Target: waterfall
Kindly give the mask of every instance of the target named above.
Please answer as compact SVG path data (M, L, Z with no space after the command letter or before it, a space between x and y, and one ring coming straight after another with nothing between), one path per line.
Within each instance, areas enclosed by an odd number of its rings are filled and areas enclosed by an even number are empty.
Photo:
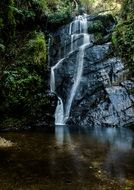
M58 101L55 113L55 125L64 125L64 111L62 99L59 97L58 96ZM51 74L50 85L51 93L55 93L56 95L55 79L55 75L54 70L60 66L60 63L65 59L61 59L55 66L51 67Z
M63 102L61 98L59 96L58 98L58 102L55 113L55 124L58 125L64 125L65 124L64 121L64 111Z
M91 35L87 34L87 28L88 28L87 24L87 20L86 15L82 16L78 16L76 17L76 21L73 22L73 25L71 22L69 32L71 35L71 51L73 51L73 47L74 43L73 41L75 38L76 37L80 37L78 36L83 35L83 44L79 47L79 51L78 56L76 61L77 63L77 71L75 76L74 74L74 83L70 92L70 94L67 101L65 109L65 116L64 121L66 122L69 117L72 104L73 101L78 87L80 83L83 70L84 54L86 46L90 43L90 36ZM79 34L72 34L72 32L78 32L77 27L79 22Z
M84 53L85 45L84 45L80 47L79 53L77 61L78 61L77 74L76 74L74 83L71 90L69 98L66 105L66 111L65 120L66 122L69 117L71 107L74 97L76 93L76 91L80 83L81 78L82 74L83 66Z
M60 60L55 66L51 67L51 73L50 86L51 93L55 93L56 95L55 86L55 75L54 70L59 67L60 63L64 60L64 58Z
M91 35L87 34L87 20L86 15L78 15L80 16L76 16L74 21L70 23L69 31L68 32L70 36L71 42L71 46L69 54L75 50L74 47L75 40L81 36L82 36L83 40L81 46L77 47L78 45L75 47L80 49L79 50L79 51L76 62L77 66L77 69L75 74L74 75L74 83L68 96L66 104L64 105L61 97L58 97L58 101L57 106L55 113L55 124L58 125L64 125L69 117L72 104L73 101L77 90L79 85L80 84L83 70L84 54L86 46L86 45L90 43L90 36ZM55 82L55 75L54 70L58 68L63 60L64 58L60 60L59 60L57 64L51 68L51 82L50 84L51 88L51 92L55 93L56 95Z

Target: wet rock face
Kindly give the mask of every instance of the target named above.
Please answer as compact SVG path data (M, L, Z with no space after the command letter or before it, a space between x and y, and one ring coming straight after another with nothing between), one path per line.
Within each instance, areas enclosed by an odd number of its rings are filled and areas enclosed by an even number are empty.
M84 52L83 69L81 80L76 92L71 108L70 116L67 122L68 124L72 124L86 126L125 126L134 123L134 97L131 92L133 91L134 87L134 82L127 77L129 72L124 66L120 58L112 56L111 51L111 43L109 42L110 38L108 38L106 42L105 39L101 44L91 40L91 44L87 45ZM65 109L67 103L68 97L75 79L74 80L77 69L77 58L79 54L77 45L71 53L69 53L71 49L71 40L68 34L69 28L69 24L57 32L54 36L59 38L59 42L56 46L60 48L55 48L55 44L51 46L51 51L50 53L52 58L54 57L56 58L51 60L51 65L54 65L59 59L64 57L63 61L60 64L55 71L56 84L55 84L57 95L61 97L63 101ZM109 35L114 24L114 20L109 16L110 20L107 28L105 28L105 34ZM98 16L104 27L107 23L103 23L103 17ZM98 18L92 18L88 18L89 26L91 21ZM76 44L80 43L81 38L76 39ZM105 22L109 22L106 19ZM54 50L57 49L57 52Z
M115 126L121 126L128 125L134 122L134 110L132 98L133 96L129 94L127 88L132 89L134 82L125 80L126 72L124 66L119 58L112 57L108 59L101 56L100 60L98 55L98 63L96 59L97 58L93 59L97 62L92 62L92 56L85 56L83 75L80 86L75 97L72 108L70 122L74 124L86 125ZM106 52L106 48L108 44L104 44L103 49L105 46L105 54ZM98 53L102 55L100 49ZM93 55L93 46L91 51ZM100 48L100 46L94 48ZM90 53L85 54L89 55ZM121 81L124 80L124 82Z

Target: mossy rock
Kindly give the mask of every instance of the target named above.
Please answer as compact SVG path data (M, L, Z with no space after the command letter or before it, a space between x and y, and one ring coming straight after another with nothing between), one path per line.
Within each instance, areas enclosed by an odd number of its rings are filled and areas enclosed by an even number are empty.
M108 15L101 15L100 14L99 19L103 24L103 26L107 28L108 27L113 26L111 25L115 24L115 20L111 14L106 14Z
M103 41L103 37L102 33L98 32L94 33L94 39L95 43Z
M99 20L103 22L104 26L106 26L112 23L115 23L115 20L111 14L106 14L102 15L99 15L94 18L94 20Z
M101 32L105 33L105 27L104 27L102 22L100 20L97 20L89 22L88 29L89 34L90 33Z
M100 32L96 32L95 34L94 32L94 44L103 44L111 41L111 36L113 35L109 34L107 35L102 35L104 34Z
M93 23L97 23L95 25L99 28L100 27L102 31L106 30L104 31L110 31L112 29L116 22L115 21L112 15L110 14L106 14L108 15L100 15L96 16L91 20L95 22Z

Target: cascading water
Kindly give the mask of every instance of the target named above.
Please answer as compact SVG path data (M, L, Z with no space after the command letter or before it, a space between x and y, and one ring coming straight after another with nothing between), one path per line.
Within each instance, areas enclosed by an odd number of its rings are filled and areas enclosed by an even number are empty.
M129 72L125 67L120 58L114 56L111 50L111 33L115 24L114 19L110 16L100 14L95 16L88 15L76 16L74 20L71 23L64 26L54 33L51 42L50 56L51 66L53 66L51 69L51 91L55 93L58 97L57 106L55 113L55 124L59 125L68 124L72 124L76 126L99 126L97 127L105 126L126 126L131 125L134 121L133 96L130 92L134 85L133 81L127 79ZM92 27L96 22L100 22L105 29L100 31L99 26L93 31ZM95 35L101 33L100 37ZM55 65L55 59L58 60ZM107 19L107 26L105 22Z
M77 47L79 46L76 44L75 45L76 48L79 48L79 51L77 59L77 70L75 75L74 73L74 83L68 96L66 104L64 105L62 100L61 97L58 97L58 102L57 107L55 113L55 125L64 125L69 117L72 104L73 101L78 87L80 83L83 70L84 53L86 45L90 43L90 36L91 35L87 34L87 20L86 15L81 15L83 16L77 16L73 22L71 24L70 22L69 33L71 41L70 53L74 51L74 44L77 38L79 38L81 35L83 39L81 46ZM62 62L64 58L57 63L57 64L51 68L51 85L50 83L51 88L51 92L55 93L56 95L55 82L55 75L54 70L59 67Z
M64 111L62 99L59 97L58 98L58 102L57 107L55 113L55 125L64 125ZM55 84L55 75L54 71L57 67L58 69L58 67L63 60L62 58L55 66L51 67L51 76L50 83L51 93L55 93L56 95Z
M55 113L55 124L58 125L64 125L65 124L64 121L64 111L63 102L61 98L59 96L58 98L58 102Z
M73 39L74 39L76 35L76 39L77 38L81 35L83 35L83 42L81 46L79 47L79 51L77 61L77 71L75 76L74 74L74 83L70 92L70 94L67 101L65 109L65 119L64 117L65 123L69 117L72 104L74 98L78 87L80 83L83 70L84 54L85 48L90 42L90 36L91 35L87 34L87 21L86 16L79 16L75 18L78 20L74 22L74 26L71 23L70 28L70 32L71 34L73 29L76 32L78 32L77 30L78 22L80 27L79 31L79 34L72 34L71 37L71 51L73 51ZM73 26L73 28L71 27Z

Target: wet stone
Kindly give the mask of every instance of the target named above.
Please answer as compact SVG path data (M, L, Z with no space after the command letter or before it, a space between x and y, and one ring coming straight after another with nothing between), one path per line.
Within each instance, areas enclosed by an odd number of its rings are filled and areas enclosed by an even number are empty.
M102 44L95 44L93 41L93 33L91 37L90 34L84 34L90 36L90 40L86 45L84 49L84 54L82 62L82 72L80 80L72 101L70 113L67 123L80 125L93 126L99 125L100 126L124 126L134 122L134 111L133 107L134 101L133 91L134 87L134 82L128 79L129 70L125 66L121 59L111 54L111 43L104 40ZM60 98L61 97L64 104L63 106L65 112L67 106L71 91L77 79L77 76L79 64L78 58L80 57L80 49L83 42L84 36L82 33L79 33L80 29L80 24L75 28L74 20L72 26L71 35L70 32L71 24L66 25L59 30L58 33L60 39L60 43L58 45L58 50L62 49L64 50L61 57L64 56L64 60L55 70L55 80L56 92ZM88 26L95 21L99 20L105 28L106 34L103 36L111 36L110 35L115 23L113 17L109 15L107 16L94 16L96 17L87 16L87 22ZM51 53L53 57L53 52L51 52ZM52 45L52 49L54 48Z

